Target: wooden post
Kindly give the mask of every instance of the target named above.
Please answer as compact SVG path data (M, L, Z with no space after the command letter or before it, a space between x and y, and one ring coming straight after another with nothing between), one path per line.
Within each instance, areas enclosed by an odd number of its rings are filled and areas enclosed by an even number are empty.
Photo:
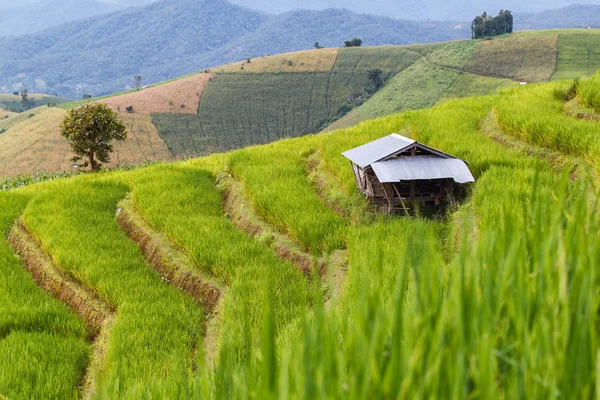
M388 214L390 214L392 213L393 205L391 198L388 194L386 188L386 184L382 183L382 188L387 201L388 201Z
M406 207L401 195L397 188L397 187L392 184L392 185L398 196L402 206L406 215L406 216L410 216L408 211L407 207Z
M448 179L447 182L447 186L448 202L450 203L454 202L454 184L453 179Z

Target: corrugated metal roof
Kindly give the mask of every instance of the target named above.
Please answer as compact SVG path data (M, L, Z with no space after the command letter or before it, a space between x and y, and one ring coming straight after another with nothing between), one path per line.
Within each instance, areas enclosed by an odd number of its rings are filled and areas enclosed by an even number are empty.
M419 157L402 157L380 162L373 163L371 166L381 183L386 183L415 180L442 179L452 178L455 182L460 183L474 182L475 180L465 162L459 159L453 158L444 158L433 156L421 156Z
M392 154L399 152L415 143L415 141L397 134L392 134L350 150L343 153L344 156L362 168L364 168Z

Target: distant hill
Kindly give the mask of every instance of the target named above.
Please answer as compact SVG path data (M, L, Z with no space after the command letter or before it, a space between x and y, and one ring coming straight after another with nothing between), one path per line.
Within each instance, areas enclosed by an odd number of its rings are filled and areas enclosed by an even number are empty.
M191 73L209 67L251 57L312 48L315 40L326 46L341 46L344 40L359 36L369 45L418 43L468 38L469 32L454 29L458 23L421 23L355 14L347 11L332 10L318 11L302 11L273 16L254 11L219 0L176 0L154 3L142 8L130 9L80 22L71 23L30 36L0 39L0 91L11 92L15 86L24 86L34 91L44 86L48 92L76 98L86 93L97 95L124 90L130 85L134 74L140 74L147 84Z
M367 1L361 0L281 0L277 1L265 0L230 0L235 3L252 8L269 12L285 12L297 9L311 9L344 8L354 12L388 16L394 18L421 20L459 20L470 21L476 15L484 11L495 14L502 9L508 9L518 14L525 13L535 13L550 9L565 7L571 4L571 0L529 0L525 1L513 0L430 0L425 1L413 0L402 1L390 0ZM585 4L600 4L599 0L586 0Z
M469 21L480 12L496 13L501 9L508 9L517 14L535 13L567 6L571 4L571 0L529 0L524 2L516 0L431 0L425 1L409 0L400 2L395 0L380 0L369 2L362 0L282 0L275 1L262 0L229 0L233 3L256 10L272 14L278 14L302 9L313 10L323 10L333 8L345 9L358 13L377 15L400 19L423 20L450 20ZM5 10L0 16L0 36L34 33L71 21L75 21L123 9L128 7L146 5L157 0L21 0L17 2L6 0L0 0L0 10ZM585 4L600 5L600 0L585 0Z
M129 7L146 4L154 0L20 0L19 2L2 0L0 4L0 36L30 34L39 32L68 22L81 20L102 14L106 14Z
M534 14L523 14L519 15L515 22L516 29L543 29L566 28L582 28L587 27L600 28L600 5L572 5L561 9L550 10Z
M318 11L294 11L276 15L270 15L238 6L223 0L166 0L138 8L132 8L78 22L73 22L35 34L19 37L0 38L0 92L10 92L25 87L33 91L78 98L85 94L101 95L123 91L131 87L133 75L142 75L144 86L199 71L214 66L254 57L310 49L317 41L324 47L340 47L344 41L353 37L361 37L366 45L400 45L470 38L469 22L420 22L353 13L345 10L333 9ZM514 17L516 29L595 26L600 6L573 6L560 10ZM74 2L85 0L68 0Z
M126 93L89 100L107 104L117 112L128 128L129 140L117 145L112 165L135 164L147 161L170 160L224 151L320 131L351 126L361 121L395 113L426 108L453 98L495 93L522 83L569 79L594 74L600 66L600 30L571 30L523 32L490 40L477 41L469 40L419 45L348 48L327 48L255 58L213 68L209 71ZM40 170L63 170L71 168L68 145L59 133L59 127L68 110L79 105L81 101L53 107L45 106L0 120L0 176ZM369 72L379 68L384 86L378 90Z

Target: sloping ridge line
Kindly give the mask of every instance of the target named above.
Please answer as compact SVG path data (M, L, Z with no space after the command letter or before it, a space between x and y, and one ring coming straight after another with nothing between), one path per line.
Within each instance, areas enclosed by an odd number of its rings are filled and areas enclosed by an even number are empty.
M120 203L121 209L117 217L117 221L122 229L139 247L150 266L176 287L192 298L202 306L207 315L214 313L218 306L223 289L214 282L210 282L199 273L190 268L185 267L186 262L179 255L180 251L156 233L136 210L129 197Z
M26 269L38 286L65 304L82 318L88 331L89 338L93 343L93 355L83 380L82 392L85 399L90 399L95 395L97 386L96 378L104 363L108 339L116 314L113 308L93 291L81 283L70 277L61 270L44 250L41 244L29 231L20 219L10 232L8 239L14 251L20 256Z
M308 278L312 278L313 268L317 262L319 275L322 277L327 273L326 263L322 260L317 260L312 256L299 248L293 241L280 233L259 217L253 210L251 203L247 198L243 184L232 177L225 178L226 182L225 188L222 193L225 211L229 214L229 219L236 228L244 232L249 236L253 238L258 238L264 231L272 236L274 240L274 250L281 259L289 261L295 267Z

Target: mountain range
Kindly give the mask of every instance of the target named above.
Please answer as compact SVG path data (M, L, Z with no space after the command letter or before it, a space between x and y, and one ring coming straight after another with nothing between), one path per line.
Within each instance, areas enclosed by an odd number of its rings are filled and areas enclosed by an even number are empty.
M222 0L164 0L144 6L132 8L61 25L38 33L14 37L0 37L0 92L11 92L25 87L34 91L78 98L85 94L100 95L126 90L131 87L134 75L141 75L146 85L235 61L267 55L313 48L315 41L326 47L340 47L347 40L357 36L370 46L390 44L399 45L470 38L469 21L423 21L401 20L338 9L328 9L319 11L299 10L276 14L269 14L247 8ZM531 29L567 27L600 26L600 6L571 6L563 9L536 14L515 14L515 29ZM117 3L102 3L122 7L146 0L123 0ZM76 3L84 0L68 0Z
M345 9L358 13L376 15L399 19L448 21L452 20L469 21L476 15L484 11L494 14L501 9L508 9L518 14L536 13L551 9L561 8L570 5L569 0L530 0L526 1L508 0L429 0L425 2L417 0L409 0L401 2L394 0L376 0L372 1L356 0L283 0L276 1L258 0L231 0L231 2L254 10L272 14L278 14L301 9L320 10L335 8ZM0 0L0 36L29 34L38 32L68 22L76 21L125 9L129 7L147 5L157 0L19 0L17 6L14 1ZM600 0L584 0L588 4L600 4Z
M140 74L146 84L168 79L237 60L290 51L313 48L315 41L326 47L341 47L345 40L358 36L368 45L423 43L466 38L470 32L455 29L460 22L420 22L396 20L377 16L361 15L344 10L298 11L275 15L255 11L220 0L169 0L55 27L38 34L16 37L0 38L0 54L4 55L0 61L0 90L10 92L26 86L31 90L77 97L86 94L99 95L125 89L131 83L133 75Z

